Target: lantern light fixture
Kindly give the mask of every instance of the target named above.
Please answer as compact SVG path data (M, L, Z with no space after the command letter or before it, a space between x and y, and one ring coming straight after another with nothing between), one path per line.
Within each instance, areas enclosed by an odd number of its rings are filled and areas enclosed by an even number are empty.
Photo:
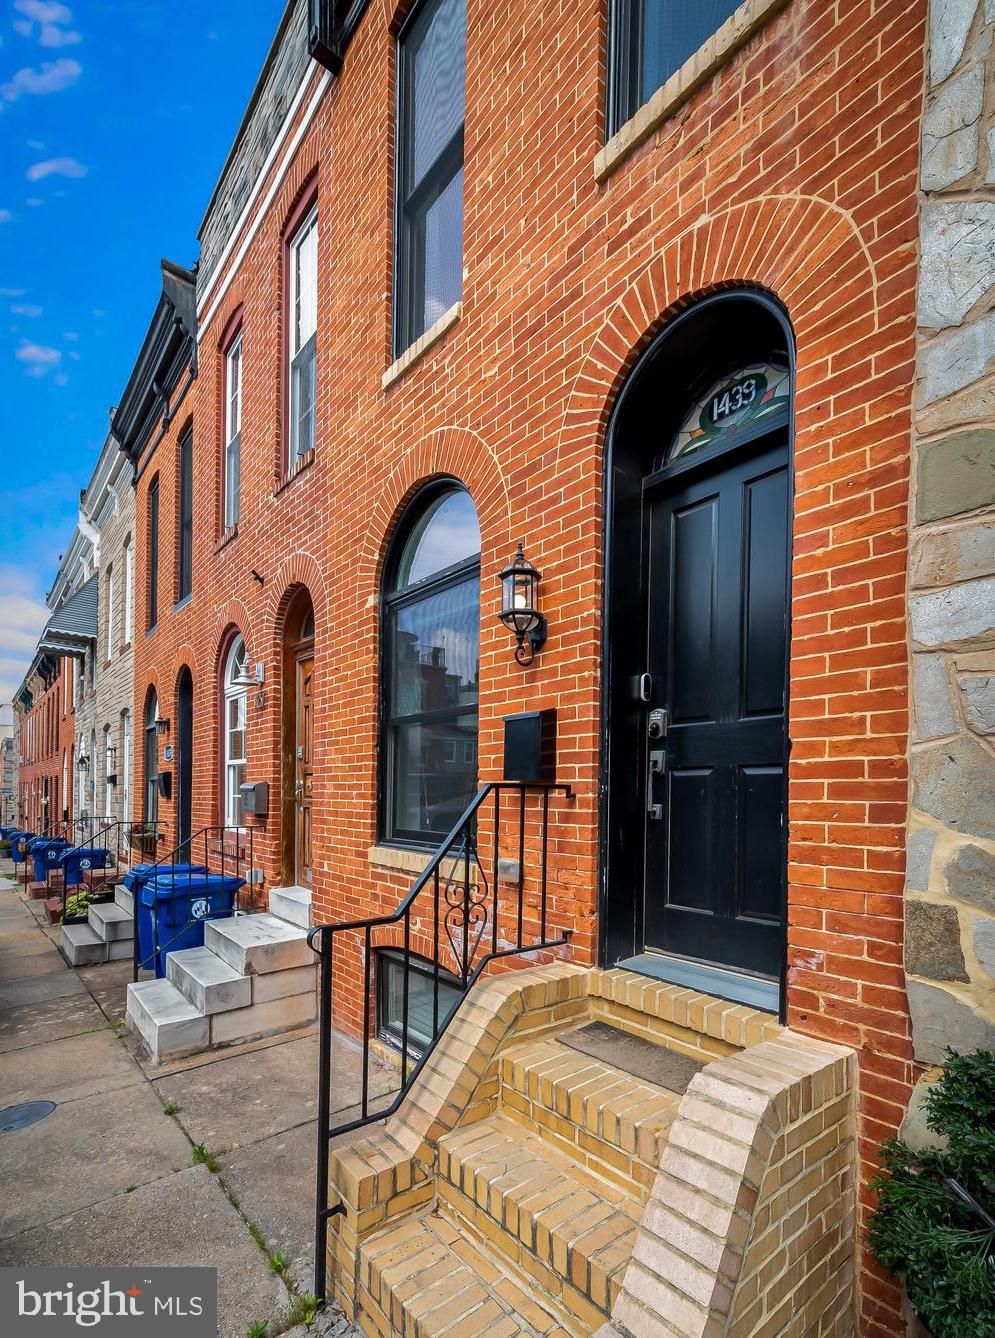
M231 681L233 687L252 689L260 687L265 681L265 668L262 662L256 662L251 672L249 660L247 656L241 668Z
M83 773L88 770L89 764L87 757L81 753L78 757L76 763L76 768L79 772Z
M157 716L154 723L157 736L163 736L170 732L170 719Z
M522 666L530 665L548 637L546 617L539 611L538 588L542 578L540 572L524 557L523 544L519 541L513 561L502 570L499 577L502 589L500 619L516 638L515 660Z

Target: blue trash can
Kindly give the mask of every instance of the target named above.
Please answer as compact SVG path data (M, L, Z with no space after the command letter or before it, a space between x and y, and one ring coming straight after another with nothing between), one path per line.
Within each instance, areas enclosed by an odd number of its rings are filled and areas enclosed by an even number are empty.
M10 826L0 826L0 840L10 840L16 830L16 829Z
M132 865L124 877L123 884L128 891L135 893L146 882L152 877L160 876L169 878L173 872L180 873L207 873L207 866L187 864L178 864L174 865L144 863Z
M59 858L64 870L64 879L66 887L79 885L84 881L83 874L91 869L101 870L107 868L110 852L107 848L93 847L74 847L61 852Z
M13 833L11 840L11 856L15 864L23 862L28 858L29 853L28 846L34 835L31 831L17 830Z
M31 852L34 864L35 881L40 882L45 881L48 873L51 869L58 867L64 850L68 848L68 843L59 838L36 838L31 844Z
M207 920L225 917L231 914L238 890L246 883L242 877L186 871L146 880L138 891L138 926L140 965L145 970L154 967L157 978L164 978L166 957L169 952L204 945L204 925Z

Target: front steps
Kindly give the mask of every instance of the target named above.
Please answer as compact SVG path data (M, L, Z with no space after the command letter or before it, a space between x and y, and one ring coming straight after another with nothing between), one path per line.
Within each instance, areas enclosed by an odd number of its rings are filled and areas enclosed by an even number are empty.
M62 925L59 945L61 953L70 966L75 967L97 964L131 957L133 953L133 898L131 893L119 883L114 889L114 901L90 905L87 912L87 923Z
M141 1037L155 1063L175 1059L207 1049L274 1034L312 1023L316 1015L316 959L306 943L307 925L298 923L304 913L302 895L307 897L307 921L310 917L310 894L300 887L271 890L268 913L238 915L205 923L205 946L168 952L165 979L142 981L128 986L127 1024Z
M365 1242L360 1251L360 1276L374 1331L384 1335L409 1332L421 1338L437 1336L589 1334L607 1320L634 1251L649 1184L679 1105L679 1097L548 1038L509 1049L501 1058L497 1108L493 1115L455 1129L438 1140L437 1205L420 1219L407 1218Z
M370 1338L737 1338L787 1333L853 1338L853 1052L783 1030L771 1015L621 971L552 964L479 981L394 1115L331 1146L328 1272L333 1296Z

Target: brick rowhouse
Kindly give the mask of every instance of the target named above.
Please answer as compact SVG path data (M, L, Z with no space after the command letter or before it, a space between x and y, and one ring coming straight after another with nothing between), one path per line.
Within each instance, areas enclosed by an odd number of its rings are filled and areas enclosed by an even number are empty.
M904 837L907 795L906 587L910 430L914 371L918 140L925 47L925 4L898 0L768 5L760 27L640 142L604 147L605 19L597 2L492 5L468 0L464 280L459 316L416 360L390 374L395 34L403 11L369 4L334 80L314 65L278 152L269 157L243 212L211 202L212 255L198 275L197 375L136 480L135 818L143 817L141 723L150 687L163 715L175 721L177 676L187 666L194 683L193 828L221 822L221 666L236 629L266 678L247 703L247 777L270 784L270 815L249 820L267 885L283 881L283 672L286 619L301 588L312 601L315 627L314 922L393 909L411 882L410 866L376 845L379 589L386 547L405 504L430 478L452 475L469 489L482 527L479 777L499 778L502 718L511 711L557 707L557 777L576 789L572 806L557 801L550 922L572 929L571 957L597 961L605 437L616 396L651 338L695 298L730 287L757 288L784 307L795 341L791 643L787 1022L800 1032L852 1045L859 1054L860 1177L866 1185L880 1141L896 1132L915 1076L902 968ZM316 449L290 475L285 468L285 243L288 220L314 196L319 220ZM540 570L550 639L530 669L516 666L510 636L498 622L498 574L520 539ZM236 531L224 529L221 508L223 353L237 326L243 335L241 508ZM195 436L192 595L175 608L177 444L190 422ZM875 1336L900 1330L900 1294L864 1256L861 1283L862 1333ZM149 484L159 484L159 617L147 633ZM160 814L175 828L174 801L160 800Z

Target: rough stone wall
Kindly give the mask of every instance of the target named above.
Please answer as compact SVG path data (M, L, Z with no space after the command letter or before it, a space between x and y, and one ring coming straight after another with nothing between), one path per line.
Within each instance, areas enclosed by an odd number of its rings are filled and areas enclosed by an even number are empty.
M905 959L916 1059L940 1063L946 1045L962 1048L995 1047L995 48L995 0L931 0L930 46L923 128L915 452L910 554L912 789L908 844Z
M307 0L297 0L243 136L218 185L216 196L202 226L199 276L200 286L209 279L218 265L223 250L254 186L259 182L265 160L285 121L287 113L301 82L312 63L307 48Z

